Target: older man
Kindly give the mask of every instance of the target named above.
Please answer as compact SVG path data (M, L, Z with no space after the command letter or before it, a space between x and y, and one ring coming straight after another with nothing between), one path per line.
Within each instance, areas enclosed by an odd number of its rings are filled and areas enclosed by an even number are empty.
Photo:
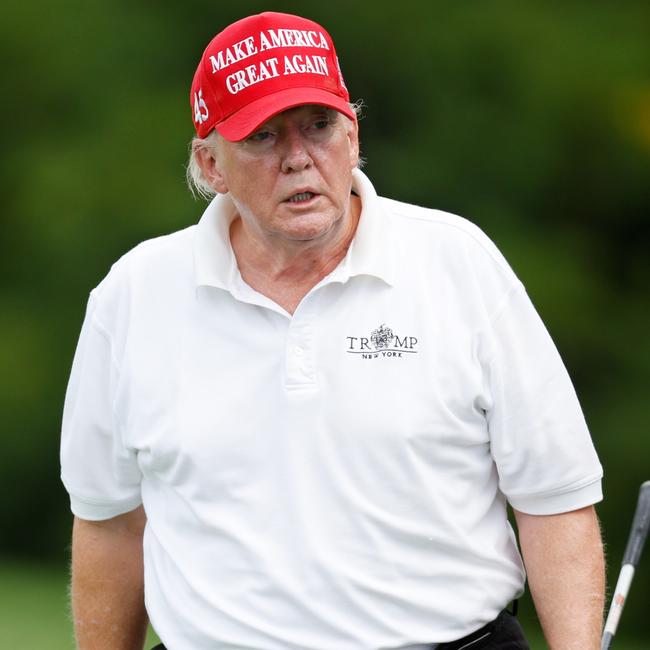
M358 127L330 37L320 25L296 16L266 12L234 23L214 38L201 59L190 94L195 127L190 174L201 192L216 195L197 226L142 244L119 260L91 295L67 394L62 437L62 474L74 512L72 596L78 647L93 650L142 649L148 616L168 650L331 650L528 648L520 627L506 606L523 592L525 569L505 509L512 503L532 595L551 649L597 649L603 602L603 558L593 504L601 498L601 470L569 379L553 345L517 278L486 235L460 217L380 198L359 169Z

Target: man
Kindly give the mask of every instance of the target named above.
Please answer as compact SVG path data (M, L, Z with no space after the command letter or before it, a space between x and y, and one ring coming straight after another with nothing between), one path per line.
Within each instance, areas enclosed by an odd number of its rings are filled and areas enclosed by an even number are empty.
M190 92L195 128L190 174L201 191L216 194L197 226L140 245L119 261L91 295L67 394L62 437L62 474L74 511L72 594L77 641L81 649L141 649L148 616L168 650L328 650L528 648L519 625L506 608L523 590L523 564L505 512L508 501L515 510L521 548L538 614L551 649L599 648L603 595L603 550L592 504L601 499L601 470L565 368L517 278L491 242L478 229L459 217L380 198L359 169L358 127L330 37L321 26L299 17L267 12L232 24L211 41L201 60Z

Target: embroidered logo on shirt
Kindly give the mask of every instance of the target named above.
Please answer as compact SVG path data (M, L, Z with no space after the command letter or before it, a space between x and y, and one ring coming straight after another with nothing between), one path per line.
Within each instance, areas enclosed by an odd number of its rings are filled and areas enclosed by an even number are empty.
M418 341L417 337L405 335L401 336L393 331L390 327L382 323L379 327L371 332L370 336L362 336L358 337L350 336L346 337L348 344L346 352L350 354L358 354L363 359L390 358L404 358L403 355L408 354L416 354Z

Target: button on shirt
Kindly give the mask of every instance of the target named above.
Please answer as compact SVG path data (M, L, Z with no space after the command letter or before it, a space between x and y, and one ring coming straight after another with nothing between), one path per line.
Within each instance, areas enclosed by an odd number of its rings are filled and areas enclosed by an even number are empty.
M146 605L153 625L170 650L372 650L457 639L484 625L523 590L524 570L506 514L506 502L530 514L559 513L592 504L601 498L601 471L575 393L557 351L521 285L496 248L478 228L459 217L377 197L369 179L356 170L353 189L361 198L362 212L356 236L340 265L305 296L292 316L242 280L229 241L229 225L237 214L228 195L214 198L197 226L141 244L118 261L90 298L66 397L61 451L63 480L76 516L93 520L110 518L144 504L148 519L144 539Z

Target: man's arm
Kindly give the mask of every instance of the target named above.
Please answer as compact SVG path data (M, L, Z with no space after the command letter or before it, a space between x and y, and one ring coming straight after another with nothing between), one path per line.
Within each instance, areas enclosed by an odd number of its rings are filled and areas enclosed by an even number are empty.
M529 586L544 634L551 650L599 650L603 618L605 579L604 557L599 525L594 508L589 507L557 515L530 515L514 510L519 532L519 541L528 577Z
M143 650L148 620L144 604L144 588L142 538L146 519L143 508L139 507L131 512L103 521L91 521L75 518L73 529L71 599L76 638L79 650Z

